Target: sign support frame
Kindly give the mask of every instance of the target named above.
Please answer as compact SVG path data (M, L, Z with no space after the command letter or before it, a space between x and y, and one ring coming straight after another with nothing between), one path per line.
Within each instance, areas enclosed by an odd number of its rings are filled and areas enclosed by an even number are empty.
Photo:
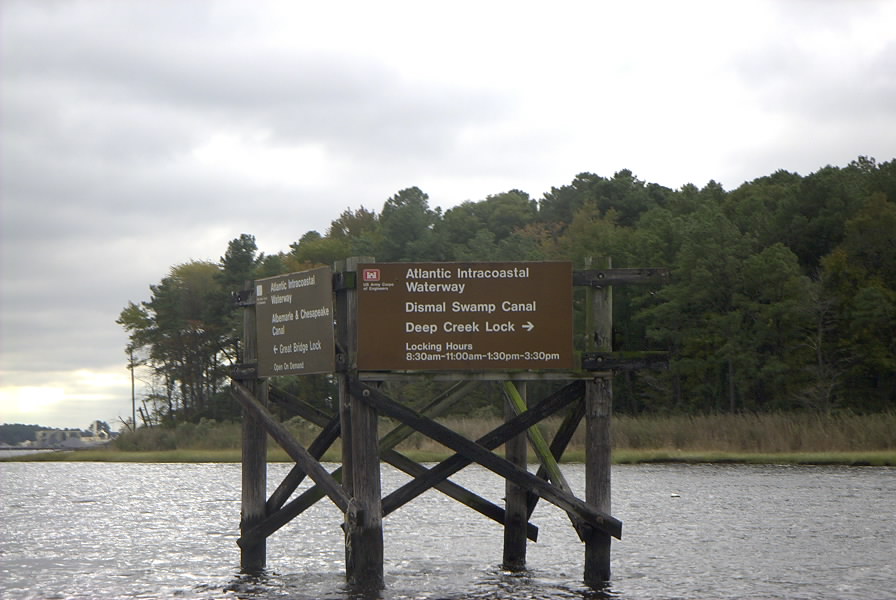
M383 589L383 517L432 486L505 526L505 567L525 569L525 538L536 539L538 530L527 521L540 496L568 511L586 547L584 583L601 590L610 577L610 537L620 537L622 524L610 515L610 429L613 369L637 366L627 357L616 361L612 352L612 284L653 283L667 276L664 269L609 269L573 273L569 285L586 287L586 352L580 357L573 352L573 368L546 370L527 368L428 370L359 370L359 266L376 263L371 257L353 257L335 264L327 287L335 294L333 360L339 395L338 417L330 418L313 408L297 409L303 417L326 428L307 451L268 413L268 382L259 367L255 295L257 286L235 298L244 311L244 350L241 363L234 368L234 397L243 404L243 492L241 530L241 566L245 572L258 572L265 567L265 538L316 501L315 488L324 487L344 513L346 577L353 592ZM474 443L431 419L385 396L377 382L420 376L435 380L520 382L521 394L509 383L513 404L507 407L506 423ZM543 465L536 474L527 473L522 445L514 457L499 458L488 448L524 439L526 430L570 403L569 413L548 447L546 440L533 435ZM451 473L474 461L506 478L509 503L504 511L446 479ZM570 493L554 460L560 458L581 418L586 418L586 494L584 502ZM430 470L409 460L393 448L400 438L413 429L454 449L458 453ZM265 504L267 434L288 450L298 464ZM383 499L380 484L380 458L413 475L412 481ZM525 381L561 380L569 383L553 395L526 408ZM340 472L327 473L318 461L337 435L341 435L343 465ZM377 428L380 411L405 424L379 441ZM305 472L318 484L293 501L286 502ZM443 408L438 398L432 402L433 415Z

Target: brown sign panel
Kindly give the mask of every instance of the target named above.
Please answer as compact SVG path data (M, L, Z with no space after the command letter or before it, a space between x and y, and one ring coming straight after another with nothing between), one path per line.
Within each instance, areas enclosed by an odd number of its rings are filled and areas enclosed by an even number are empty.
M307 271L256 280L256 312L258 355L258 377L328 373L335 371L335 353L332 278L332 271L328 266Z
M359 370L522 370L573 369L572 265L568 262L508 262L504 263L373 263L358 265L358 352L357 365Z

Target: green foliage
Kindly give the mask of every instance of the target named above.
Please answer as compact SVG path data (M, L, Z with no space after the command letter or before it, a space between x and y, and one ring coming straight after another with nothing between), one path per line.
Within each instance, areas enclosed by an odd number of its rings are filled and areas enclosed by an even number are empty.
M36 432L48 428L36 425L14 424L0 424L0 445L16 446L23 442L36 440Z
M174 424L180 422L198 421L201 417L227 417L232 413L232 404L227 397L226 387L230 366L239 361L240 317L233 304L232 293L242 289L247 282L252 280L259 261L253 236L245 235L231 242L220 264L203 261L193 261L172 267L168 275L157 284L150 285L151 299L138 304L129 302L116 321L129 333L128 354L134 353L142 358L134 360L133 368L141 366L149 370L150 388L140 412L145 424Z
M328 237L322 237L317 231L311 231L303 235L300 241L291 245L292 254L298 262L311 266L318 265L329 265L346 256L350 253L350 245L347 240Z
M610 256L614 267L668 267L673 277L663 287L619 286L614 290L614 345L623 351L666 350L672 354L668 371L627 373L615 378L615 408L629 413L734 412L805 409L833 414L844 409L860 412L894 410L896 403L896 164L860 157L845 167L826 167L806 176L781 170L728 191L712 180L701 188L689 183L676 190L643 181L625 169L608 178L584 172L536 200L516 189L464 202L444 211L430 207L428 195L416 187L405 188L384 201L381 211L345 209L323 234L307 231L283 253L260 257L253 237L246 233L231 242L219 263L192 262L176 266L152 291L149 302L128 303L117 320L130 335L128 348L154 375L146 413L150 422L196 422L203 417L225 419L239 412L224 391L228 365L238 361L239 315L229 297L249 280L333 263L349 256L373 256L381 262L406 261L571 260L578 270ZM277 385L319 407L333 410L336 392L331 377L317 376L286 379ZM399 399L416 406L440 391L432 381L392 384ZM456 406L461 414L500 415L501 407L488 392L476 392Z
M432 228L441 214L429 208L428 195L416 187L412 187L399 192L385 202L379 220L381 236L377 248L377 258L383 262L431 260L435 258L435 239Z
M871 408L892 406L896 377L896 205L879 192L871 195L859 211L845 223L843 242L821 261L827 275L828 290L835 300L838 308L837 342L841 353L848 356L848 365L844 377L849 388L869 392L872 399Z

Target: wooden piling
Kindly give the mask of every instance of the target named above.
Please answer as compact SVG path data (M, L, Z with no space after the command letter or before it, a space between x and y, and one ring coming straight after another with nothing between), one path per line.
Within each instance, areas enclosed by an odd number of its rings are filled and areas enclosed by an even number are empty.
M264 520L266 515L266 496L267 474L266 468L267 434L261 421L252 413L244 407L242 415L242 481L240 534L243 534ZM243 365L251 365L257 361L257 335L254 302L250 301L243 312ZM266 567L266 539L259 539L252 544L241 548L241 570L246 573L257 573ZM243 382L249 393L255 396L263 406L267 404L267 384L253 377ZM254 289L251 281L245 287L252 290L250 298L254 300Z
M611 450L610 425L612 406L612 377L600 376L586 383L586 503L603 513L611 514ZM592 336L588 344L594 350L608 352L612 350L612 287L608 285L588 291L589 301L586 310L590 311L588 320L591 326L586 332ZM585 546L584 583L595 588L603 587L610 578L610 555L611 537L604 532L595 530L587 537ZM608 258L606 268L611 266Z
M346 575L349 586L355 589L374 590L384 588L382 512L377 417L376 409L354 396L348 384L349 372L356 372L357 328L357 295L353 285L344 285L338 291L336 300L337 340L343 359L344 368L338 375L339 400L343 448L343 486L351 499L345 515L345 541ZM342 277L355 276L358 264L373 261L368 258L352 257L334 269L343 271Z
M527 538L526 531L526 526L528 522L528 511L527 507L528 493L526 489L508 479L505 483L505 522L504 527L503 568L510 571L523 571L526 567ZM505 458L509 461L522 469L527 469L527 444L525 434L519 434L508 440L505 444ZM505 417L507 422L517 416L517 412L513 406L509 396L505 401ZM518 388L519 394L525 403L527 388L525 383L521 383Z

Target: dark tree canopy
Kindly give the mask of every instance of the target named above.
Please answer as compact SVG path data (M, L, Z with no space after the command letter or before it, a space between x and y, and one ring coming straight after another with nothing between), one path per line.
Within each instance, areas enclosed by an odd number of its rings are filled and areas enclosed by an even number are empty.
M881 163L861 156L845 167L828 166L806 176L780 170L728 191L712 180L701 188L690 183L675 190L641 180L625 168L609 178L585 172L535 199L517 188L461 203L445 211L430 206L428 194L416 187L405 188L384 201L380 211L348 208L334 219L324 235L316 231L297 232L296 242L279 255L259 256L253 235L244 234L230 242L218 263L195 261L178 265L150 290L150 300L126 305L117 320L130 335L128 350L135 350L154 378L146 410L157 420L195 420L205 416L223 418L234 411L222 393L228 366L239 360L239 319L229 297L248 280L330 264L350 256L373 256L379 261L570 260L578 268L610 256L615 267L668 267L672 280L660 289L618 288L614 308L615 344L627 350L662 349L672 352L668 371L633 374L619 380L615 403L620 411L757 411L794 409L872 411L896 409L896 159ZM284 387L332 403L332 381L319 376L283 381ZM475 397L464 403L464 410L478 410Z

